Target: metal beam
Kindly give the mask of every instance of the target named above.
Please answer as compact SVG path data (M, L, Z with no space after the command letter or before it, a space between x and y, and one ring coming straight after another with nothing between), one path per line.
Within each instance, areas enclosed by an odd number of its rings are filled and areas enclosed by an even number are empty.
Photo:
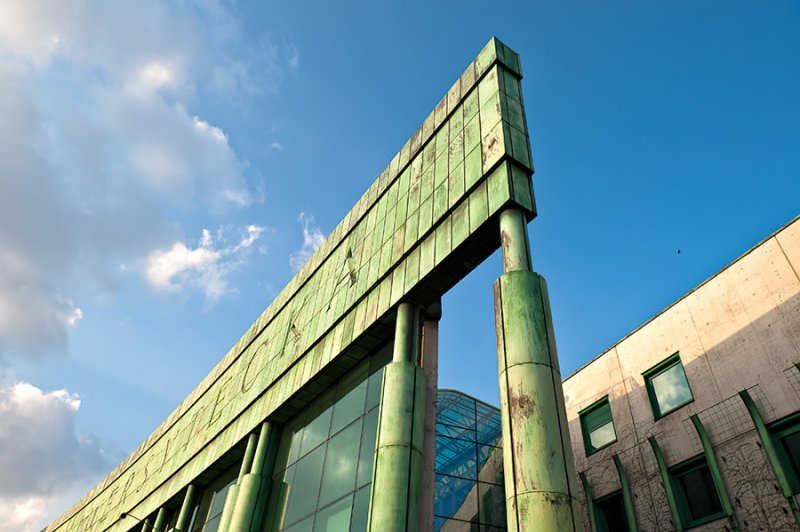
M638 529L632 495L626 473L618 455L613 455L612 457L619 476L626 516L626 521L628 526L629 532L637 532Z
M591 532L598 532L596 510L590 485L584 471L579 474L579 475L583 488L585 497L587 502L587 507L589 518Z
M690 417L701 441L705 457L721 503L733 531L739 531L739 526L721 472L717 462L715 452L705 429L697 414L695 414Z
M663 488L665 492L673 523L677 532L681 532L684 530L674 493L667 466L661 450L655 436L650 436L648 439L656 459L658 466Z
M774 442L767 427L758 409L747 390L742 390L739 394L747 409L750 415L763 448L774 473L777 482L783 495L787 500L793 512L796 523L800 526L800 509L792 491L789 481L788 472L785 471L776 451Z

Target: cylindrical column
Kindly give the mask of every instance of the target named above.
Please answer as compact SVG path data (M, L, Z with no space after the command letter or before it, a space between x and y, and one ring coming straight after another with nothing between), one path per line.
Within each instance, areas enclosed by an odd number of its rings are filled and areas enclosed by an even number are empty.
M255 529L259 529L265 504L259 504L260 501L265 503L269 487L270 473L276 449L276 433L271 423L265 421L262 424L250 471L242 477L238 494L228 529L229 532L248 532Z
M500 224L501 242L504 270L504 272L508 272L522 270L532 270L532 265L526 218L524 212L518 209L508 209L500 213Z
M167 523L168 511L165 507L161 507L158 512L153 527L153 532L165 532L166 527Z
M424 438L426 381L424 369L418 364L420 320L417 307L409 303L403 303L399 306L397 316L393 360L384 370L369 517L368 531L377 532L404 532L419 527L420 512Z
M544 279L530 269L530 258L527 229L523 212L511 209L500 214L504 272L494 284L494 290L506 496L507 500L507 523L509 531L548 530L552 531L583 530L577 494L576 479L546 286Z
M194 484L190 484L187 489L175 528L175 532L182 532L188 529L189 523L192 515L192 511L196 497L197 489Z
M147 518L143 520L141 532L152 532L152 524L150 519L148 518Z
M436 431L436 423L438 380L438 322L441 316L441 306L437 303L434 309L426 310L422 325L421 352L421 364L426 377L425 425L424 429L422 489L419 531L434 530L434 522Z
M242 481L246 474L249 473L254 457L258 440L258 435L251 433L248 438L246 447L239 473L237 483L229 487L223 509L222 516L220 520L219 532L227 532L229 527Z

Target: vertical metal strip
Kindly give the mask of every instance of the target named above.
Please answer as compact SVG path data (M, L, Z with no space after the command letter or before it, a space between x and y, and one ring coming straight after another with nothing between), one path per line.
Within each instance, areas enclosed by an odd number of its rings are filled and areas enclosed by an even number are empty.
M629 532L638 532L635 510L633 503L632 495L626 473L619 457L615 453L612 458L618 473L622 492L626 515L626 519L628 526Z
M584 472L580 472L579 477L583 486L584 493L587 504L587 507L589 518L591 532L598 532L596 510L590 486L587 478Z
M739 526L719 467L713 447L704 427L697 414L693 414L690 418L700 438L704 453L718 495L724 511L729 520L732 530L739 531Z
M648 439L656 459L663 486L674 525L677 532L681 532L684 530L674 493L673 488L667 467L661 450L656 440L655 436L650 436Z

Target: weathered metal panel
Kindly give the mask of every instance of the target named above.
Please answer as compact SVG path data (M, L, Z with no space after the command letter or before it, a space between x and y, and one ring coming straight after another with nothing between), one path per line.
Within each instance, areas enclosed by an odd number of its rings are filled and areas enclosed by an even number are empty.
M188 484L197 473L208 467L320 373L340 354L358 344L403 298L435 298L467 270L443 271L457 244L462 244L463 263L475 265L500 244L488 245L475 234L505 206L514 205L533 216L529 178L522 192L507 186L487 187L487 176L501 167L507 176L531 174L530 151L519 89L519 57L496 39L491 40L319 249L201 383L142 445L70 510L49 526L47 530L127 529L132 524L117 520L123 510L147 516ZM464 236L465 217L469 220L469 236Z

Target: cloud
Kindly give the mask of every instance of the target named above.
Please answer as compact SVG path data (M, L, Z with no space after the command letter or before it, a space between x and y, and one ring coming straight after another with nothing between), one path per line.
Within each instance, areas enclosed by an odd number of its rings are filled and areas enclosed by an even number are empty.
M294 271L299 271L315 251L321 246L325 239L325 235L321 231L316 225L314 216L305 212L301 212L297 220L302 224L303 232L303 244L299 250L291 254L289 262Z
M258 240L266 228L253 225L246 227L246 233L238 243L232 246L220 248L215 247L211 232L204 228L198 246L192 249L182 242L175 242L169 249L153 251L146 260L146 277L151 286L166 292L177 292L187 289L193 289L203 292L208 302L212 303L231 291L227 279L228 275L241 264L242 254ZM223 237L222 229L218 234Z
M280 152L284 150L284 146L281 143L277 142L272 142L270 146L273 149Z
M81 403L77 395L64 390L46 392L29 383L19 382L0 389L0 468L3 473L0 477L0 531L14 531L37 530L48 520L67 507L79 493L98 481L110 469L111 461L98 441L93 437L75 433L75 418Z
M40 353L65 349L71 328L79 324L87 294L111 294L126 274L119 264L137 264L154 249L162 249L177 241L180 230L175 221L196 213L224 216L263 200L262 185L250 176L248 161L236 152L227 133L192 105L212 97L230 102L251 100L265 91L276 91L293 63L279 54L293 45L275 46L276 37L264 37L255 47L244 42L240 22L229 3L215 1L166 3L155 0L65 0L54 3L43 0L7 0L0 2L0 198L0 352Z

